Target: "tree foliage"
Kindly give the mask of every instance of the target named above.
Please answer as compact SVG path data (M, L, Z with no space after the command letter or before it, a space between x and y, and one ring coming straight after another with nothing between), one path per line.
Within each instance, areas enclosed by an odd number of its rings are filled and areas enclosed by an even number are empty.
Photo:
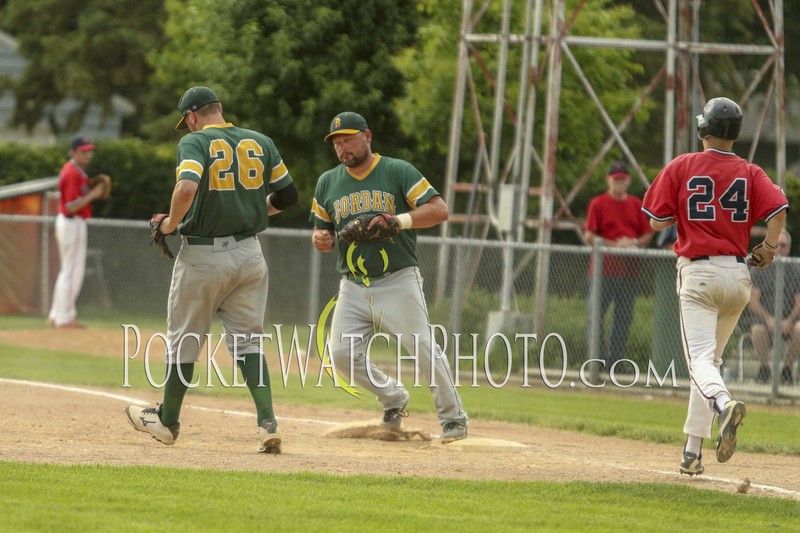
M112 95L120 95L137 103L149 89L152 70L146 59L146 51L161 47L160 21L163 13L161 0L37 0L9 0L3 10L2 24L19 39L19 51L29 62L21 78L12 82L17 101L11 123L31 129L45 116L54 132L75 131L79 126L89 105L93 103L101 105L106 111L110 110ZM78 105L65 124L59 123L53 111L54 106L66 99L74 99Z
M424 4L425 19L415 44L397 57L396 62L407 84L407 92L396 101L397 114L406 133L414 137L418 145L443 157L448 151L449 121L453 100L462 4L459 0L443 0ZM610 133L594 103L588 95L571 63L564 56L560 108L557 170L559 183L566 188L574 182ZM572 52L580 68L591 81L599 99L614 121L619 121L629 110L641 92L637 78L643 67L632 60L633 50L572 47ZM614 6L608 0L589 0L574 21L573 33L580 35L639 39L641 29L635 22L636 13L628 5ZM480 43L475 45L470 58L482 128L489 145L494 104L494 84L498 71L499 45ZM466 98L462 137L460 169L471 173L476 154L478 129L469 91ZM522 47L511 45L507 83L507 104L516 113ZM474 33L498 33L501 21L501 2L491 2ZM546 86L542 82L538 86L534 146L541 146L545 124ZM524 34L525 2L515 2L513 6L511 33ZM508 112L504 114L503 142L504 158L511 153L514 125ZM648 120L652 103L641 109L636 118L640 123ZM547 69L546 50L543 46L539 59L540 68ZM551 14L548 10L543 17L543 33L547 33ZM482 74L484 69L491 73L492 79ZM616 151L609 157L619 157L620 152Z
M402 77L390 59L399 49L412 43L416 30L417 11L412 0L297 0L289 3L276 0L233 0L225 3L212 0L167 0L166 47L150 56L155 69L155 81L160 93L170 95L168 119L153 122L151 133L169 132L177 117L176 104L183 91L194 85L207 85L218 93L228 120L234 119L239 126L260 130L273 138L290 170L297 180L304 199L310 199L316 178L320 172L336 163L331 147L322 142L332 118L341 111L352 110L364 115L375 134L374 146L380 151L392 152L402 144L400 129L391 107L392 98L400 95L404 86Z
M29 68L13 85L17 98L13 123L31 128L44 116L57 133L75 130L90 102L110 108L112 94L124 95L138 107L135 119L126 123L126 132L154 142L175 143L183 133L174 131L177 99L189 86L210 85L222 98L226 118L241 126L260 130L274 138L306 201L320 172L336 163L331 147L321 141L333 116L343 110L357 111L365 115L374 133L373 145L377 152L411 159L440 188L448 144L462 5L462 0L225 0L0 0L0 24L17 38ZM663 64L663 53L574 47L572 52L614 121L619 121L650 80L651 71ZM566 58L564 64L559 135L558 179L567 189L610 133ZM570 0L568 14L581 5L572 33L590 36L664 39L662 3L624 0ZM724 2L701 2L700 41L767 44L768 39L753 8L753 0L732 0ZM702 59L699 75L708 91L726 90L740 95L764 58L717 55ZM625 135L638 157L655 168L661 161L662 99L658 93L637 115ZM791 58L800 45L794 37L800 30L800 2L784 2L786 57ZM466 109L461 168L470 173L475 158L476 118ZM491 121L493 95L490 81L480 74L474 77L484 130ZM477 32L495 33L499 30L502 1L474 2L484 12ZM512 45L507 86L511 109L516 110L520 48ZM479 43L471 62L479 73L478 56L489 72L497 72L497 46ZM541 84L537 91L535 146L541 146L544 122L545 90ZM66 123L59 123L52 112L56 103L73 98L79 105ZM525 0L513 1L512 33L523 32ZM797 88L798 65L786 61L787 88ZM512 125L507 113L503 133L504 161L509 156ZM543 28L547 29L552 2L544 2ZM757 0L768 20L772 19L766 0ZM303 213L287 219L292 223L304 223ZM591 182L581 197L596 192ZM546 69L544 46L538 64ZM616 148L608 158L622 156Z

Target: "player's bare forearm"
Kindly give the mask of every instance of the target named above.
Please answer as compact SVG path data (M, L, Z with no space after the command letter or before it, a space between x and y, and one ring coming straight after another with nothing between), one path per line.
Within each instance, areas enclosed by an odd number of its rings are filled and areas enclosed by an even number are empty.
M411 228L427 228L435 226L449 219L449 211L447 206L440 196L434 196L433 198L410 213L412 224Z
M671 226L677 222L677 219L673 217L673 218L666 220L662 221L650 218L650 227L655 231L659 231L667 228Z
M66 210L71 214L75 214L87 205L102 196L104 188L104 184L97 184L90 189L90 190L87 194L69 202L65 206Z
M172 195L169 215L162 221L160 226L162 233L169 234L176 230L178 225L183 219L191 206L198 188L198 183L188 179L178 180Z
M774 249L777 245L780 234L784 226L786 218L786 210L784 209L772 217L767 223L767 234L764 241Z

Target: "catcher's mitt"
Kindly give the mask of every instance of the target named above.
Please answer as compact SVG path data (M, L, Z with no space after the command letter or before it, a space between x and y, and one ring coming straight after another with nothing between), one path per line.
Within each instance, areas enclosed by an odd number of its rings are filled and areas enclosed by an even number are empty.
M755 246L748 257L747 261L749 265L753 266L759 269L765 269L770 265L774 258L776 247L771 246L765 241Z
M150 233L151 239L150 243L160 248L162 255L170 259L174 259L174 255L170 249L166 240L166 234L162 233L160 227L162 220L169 215L164 214L155 214L151 217L150 224ZM168 235L173 235L177 233L177 229L170 234Z
M92 188L98 184L102 183L104 187L103 192L101 199L106 200L110 197L112 186L111 178L106 174L100 174L91 178L90 179L90 185Z
M356 244L381 242L390 239L401 231L401 227L400 223L396 217L387 213L373 214L375 213L365 213L348 222L338 233L338 238L343 241Z

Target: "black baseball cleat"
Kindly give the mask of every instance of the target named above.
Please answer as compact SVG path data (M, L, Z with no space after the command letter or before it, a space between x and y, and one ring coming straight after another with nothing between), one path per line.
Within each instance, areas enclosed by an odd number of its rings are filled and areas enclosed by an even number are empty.
M738 427L746 415L745 403L739 401L731 400L726 403L725 407L719 416L719 427L717 441L716 454L718 462L723 463L729 460L736 450L737 438L736 433Z
M688 476L701 475L704 471L704 467L701 462L702 454L698 455L688 452L684 452L682 460L680 464L680 473L690 475Z

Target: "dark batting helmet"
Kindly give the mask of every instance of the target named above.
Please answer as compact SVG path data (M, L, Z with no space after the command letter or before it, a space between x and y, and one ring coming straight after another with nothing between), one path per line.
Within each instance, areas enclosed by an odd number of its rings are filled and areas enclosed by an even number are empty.
M717 138L729 140L736 140L740 133L742 122L742 111L738 104L730 99L723 97L710 99L706 104L702 114L697 116L697 125L698 137L701 139L712 136Z

